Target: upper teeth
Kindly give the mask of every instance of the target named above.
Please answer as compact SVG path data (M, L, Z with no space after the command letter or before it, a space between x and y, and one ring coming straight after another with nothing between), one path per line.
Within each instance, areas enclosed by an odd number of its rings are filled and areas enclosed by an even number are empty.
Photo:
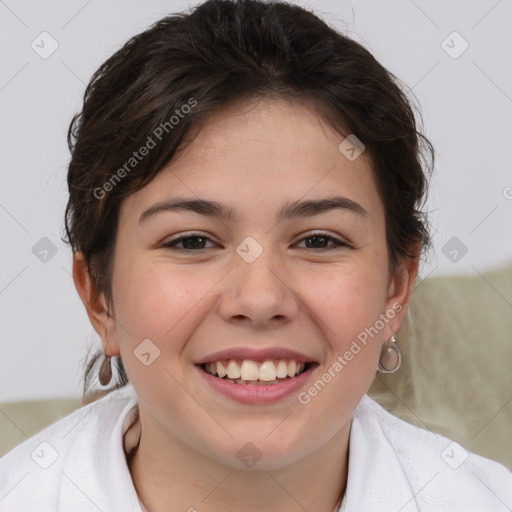
M262 381L272 381L278 378L293 377L302 372L305 367L305 363L292 360L278 360L280 361L267 360L261 363L250 360L242 360L241 366L237 360L231 360L227 361L219 361L211 363L206 363L205 367L206 371L221 378L228 376L229 379L239 379L251 381L261 380Z

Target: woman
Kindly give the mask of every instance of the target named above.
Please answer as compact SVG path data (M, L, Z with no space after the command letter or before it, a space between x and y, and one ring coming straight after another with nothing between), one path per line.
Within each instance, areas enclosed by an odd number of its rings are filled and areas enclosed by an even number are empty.
M0 511L262 511L503 511L512 509L512 474L496 462L462 451L448 439L410 425L390 415L366 395L377 371L394 372L402 360L395 335L406 313L421 256L430 247L427 220L421 209L425 197L433 148L418 130L411 105L391 75L363 48L300 7L274 2L209 0L189 13L166 17L129 41L98 69L86 90L83 109L70 126L69 200L66 212L66 232L74 253L73 278L90 320L104 344L98 380L105 386L118 379L105 395L25 441L0 460ZM84 391L89 390L98 355L87 366Z

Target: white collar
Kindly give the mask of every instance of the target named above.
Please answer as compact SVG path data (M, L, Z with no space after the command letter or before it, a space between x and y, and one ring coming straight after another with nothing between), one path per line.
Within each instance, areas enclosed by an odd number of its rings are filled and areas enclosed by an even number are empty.
M422 509L432 511L468 512L472 505L475 510L509 511L512 506L512 473L499 464L474 454L456 471L447 465L440 455L452 443L449 439L413 426L391 415L365 394L355 409L350 431L348 474L345 497L339 509L345 512L418 512ZM64 458L55 468L62 467L57 510L90 510L142 512L128 467L124 450L125 435L138 399L130 383L123 388L113 392L79 413L86 416L98 407L109 410L109 414L92 414L89 421L83 421L74 428L73 438L62 442L63 446L71 444ZM38 474L37 488L45 489L56 476L50 468ZM25 450L31 449L32 443L41 441L35 438L25 445Z
M64 466L59 495L58 510L68 511L77 510L96 510L96 507L104 511L125 511L142 512L126 461L123 443L123 429L128 428L125 419L137 404L137 398L132 385L128 383L125 387L115 391L91 405L85 412L85 416L93 412L95 407L120 409L118 414L98 415L99 426L90 430L96 431L96 437L93 441L87 434L88 430L84 431L84 435L76 435L73 446ZM113 418L115 424L101 424L102 418ZM91 506L91 500L97 507Z
M374 407L381 408L365 394L354 411L349 440L349 454L348 473L344 509L339 509L348 512L420 512L412 489L395 451L388 440L387 435L378 435L383 431ZM396 427L401 421L389 415L391 421L390 430L393 428L394 418L397 422Z
M346 491L342 501L334 511L341 512L358 512L379 510L379 512L419 512L413 491L394 450L385 435L377 435L382 428L374 407L381 408L365 394L355 409L350 433L348 473ZM122 459L125 462L127 454L138 444L140 437L140 422L135 392L130 383L121 392L130 398L114 428L112 436L116 439L122 439L122 452L120 443L110 443L110 447L105 449L110 452L106 469L105 478L113 478L121 488L130 488L126 495L130 496L131 504L135 512L146 512L135 490L127 464L123 463L121 472L118 464L113 470L111 461ZM385 412L389 431L402 422Z
M96 403L96 406L119 407L118 403L124 403L113 426L103 425L99 431L110 432L110 436L101 437L95 440L96 446L94 450L90 450L91 439L86 436L76 436L73 448L64 466L59 498L59 510L78 510L79 506L90 507L92 500L102 511L126 510L144 512L134 487L127 463L125 449L129 452L138 441L138 435L128 436L132 431L129 427L137 415L137 399L133 387L130 383ZM377 419L372 416L374 402L365 395L356 407L350 432L348 477L345 496L338 510L346 512L415 512L419 511L410 485L391 445L375 431ZM85 481L83 467L96 468L88 473ZM93 405L86 413L92 412ZM111 405L106 404L111 399Z

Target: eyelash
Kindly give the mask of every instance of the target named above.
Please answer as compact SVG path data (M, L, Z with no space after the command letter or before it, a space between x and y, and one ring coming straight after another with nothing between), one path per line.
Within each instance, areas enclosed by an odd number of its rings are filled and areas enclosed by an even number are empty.
M343 248L341 247L353 248L351 245L327 234L324 232L316 231L299 240L299 242L316 237L322 237L334 243L336 245L329 247L316 249L312 248L302 248L308 250L315 250L319 252L329 250ZM162 244L162 247L189 253L203 251L209 248L192 249L178 248L177 245L185 240L199 238L211 241L209 237L199 234L191 234L186 236L182 236L178 238Z

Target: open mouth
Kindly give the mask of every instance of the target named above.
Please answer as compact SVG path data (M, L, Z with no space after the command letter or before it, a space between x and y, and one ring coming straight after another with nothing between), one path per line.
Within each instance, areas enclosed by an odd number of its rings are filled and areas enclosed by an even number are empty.
M266 386L273 385L292 380L312 368L317 363L309 362L301 362L293 360L267 360L262 362L258 362L250 360L235 360L231 359L200 364L199 367L208 374L223 380L236 384L251 386Z

